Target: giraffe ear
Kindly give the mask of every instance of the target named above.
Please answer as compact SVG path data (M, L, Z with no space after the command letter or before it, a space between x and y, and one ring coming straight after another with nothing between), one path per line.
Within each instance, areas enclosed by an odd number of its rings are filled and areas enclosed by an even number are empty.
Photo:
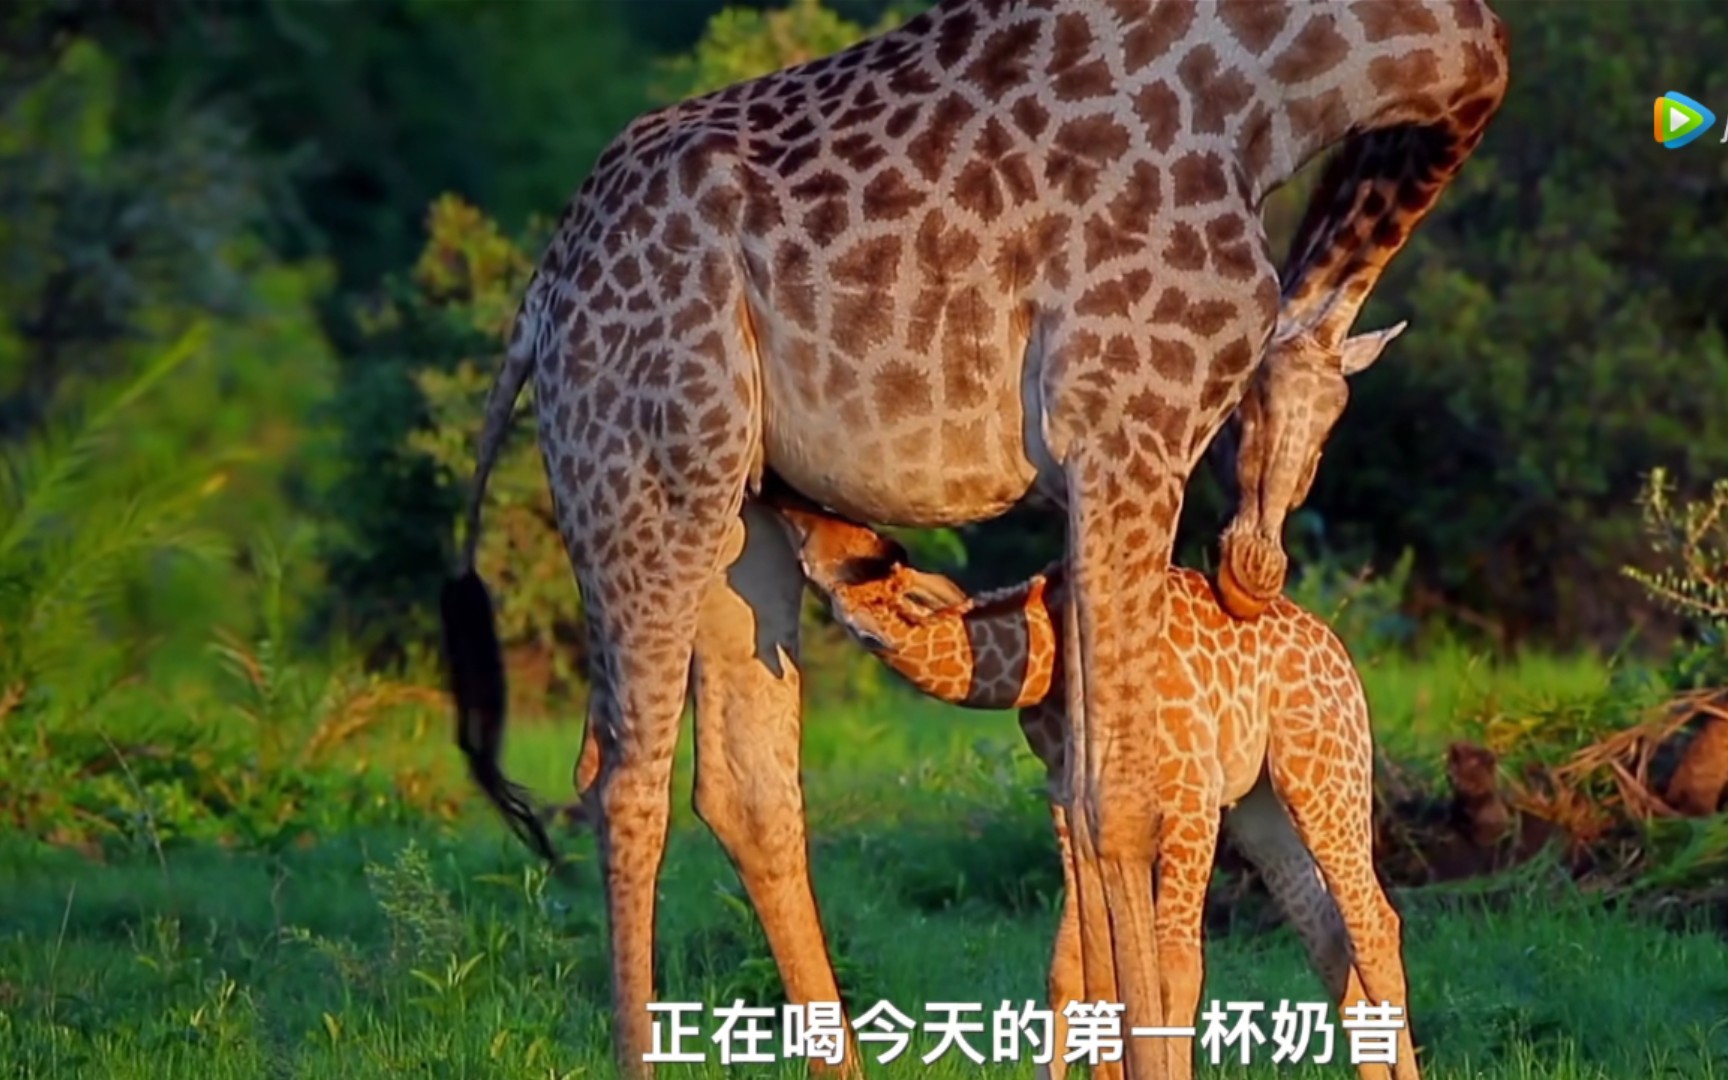
M963 603L969 598L967 593L947 577L913 570L914 579L902 593L905 602L916 610L918 617L928 617Z
M1345 341L1341 349L1341 372L1346 378L1360 373L1375 362L1387 344L1400 335L1409 323L1405 320L1385 329L1352 336Z

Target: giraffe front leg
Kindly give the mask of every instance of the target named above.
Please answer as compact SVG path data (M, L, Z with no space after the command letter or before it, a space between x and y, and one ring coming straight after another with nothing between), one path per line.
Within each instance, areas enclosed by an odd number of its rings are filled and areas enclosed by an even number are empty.
M791 1004L840 1003L841 999L811 884L800 763L802 721L798 637L803 578L788 540L769 511L748 503L744 510L746 539L740 557L708 589L698 626L694 669L696 748L695 809L728 853L762 925ZM812 1071L861 1076L857 1049L847 1023L841 1062L812 1057Z
M1064 614L1066 686L1071 736L1066 758L1074 884L1079 906L1085 991L1089 1000L1122 1003L1123 1056L1130 1080L1166 1077L1168 1055L1154 1039L1132 1037L1133 1029L1164 1027L1152 880L1161 811L1148 778L1160 767L1153 727L1172 674L1162 664L1169 557L1185 478L1163 461L1151 460L1144 450L1112 455L1089 445L1077 450L1067 469L1069 501L1070 607ZM1149 431L1126 441L1132 447L1168 437Z

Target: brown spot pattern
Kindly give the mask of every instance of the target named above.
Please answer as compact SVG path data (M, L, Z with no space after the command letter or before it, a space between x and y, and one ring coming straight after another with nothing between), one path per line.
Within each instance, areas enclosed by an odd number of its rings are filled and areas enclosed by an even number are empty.
M1221 20L1241 45L1254 56L1262 55L1284 28L1290 15L1289 5L1281 0L1218 0L1218 13Z
M1209 151L1204 153L1197 152L1186 155L1172 165L1173 203L1176 208L1186 208L1220 201L1229 194L1229 186L1225 175L1223 160L1218 154Z
M1326 10L1314 15L1270 66L1269 72L1273 78L1288 85L1296 85L1307 82L1327 73L1343 62L1349 52L1349 44L1337 29L1335 16Z
M1399 91L1418 91L1437 82L1439 78L1440 63L1438 55L1432 50L1422 49L1396 55L1379 57L1370 62L1368 69L1369 81L1379 93L1391 95Z
M1371 43L1378 43L1395 37L1432 35L1440 32L1439 21L1425 3L1408 0L1359 0L1351 5L1352 14L1360 21L1365 39Z
M906 145L906 155L920 175L927 181L934 181L940 176L956 146L960 129L973 118L977 110L968 100L956 94L949 94L936 105L925 128Z
M1123 62L1125 70L1131 75L1164 56L1179 41L1186 37L1196 18L1197 5L1195 0L1160 0L1156 3L1136 2L1132 0L1113 0L1111 6L1126 29L1122 37Z
M872 222L900 220L922 206L928 200L925 192L912 186L898 168L891 167L878 174L865 187L862 194L863 217Z
M1223 68L1216 51L1208 44L1189 51L1178 66L1177 73L1193 104L1193 128L1204 134L1218 134L1224 131L1227 122L1250 102L1254 90L1243 74L1233 68Z
M1174 89L1162 81L1149 83L1134 95L1134 106L1136 115L1141 123L1147 144L1158 153L1168 152L1173 146L1181 124L1181 101Z
M977 58L967 70L968 81L978 86L987 100L998 100L1012 90L1030 81L1031 55L1040 38L1040 28L1034 20L1023 20L997 30L986 39Z

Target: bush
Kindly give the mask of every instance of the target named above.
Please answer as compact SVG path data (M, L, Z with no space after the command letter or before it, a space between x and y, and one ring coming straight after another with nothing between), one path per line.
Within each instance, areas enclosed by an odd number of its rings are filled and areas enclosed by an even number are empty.
M1639 504L1651 551L1660 561L1660 569L1648 570L1633 566L1624 567L1621 573L1641 586L1658 603L1682 616L1687 637L1673 652L1666 675L1677 690L1728 684L1728 480L1716 479L1705 497L1675 502L1676 493L1666 470L1653 469L1640 493Z
M68 412L141 376L189 327L203 325L208 342L175 367L171 385L127 405L127 424L103 433L105 454L78 483L117 492L138 479L198 470L222 495L199 503L199 522L231 542L254 529L279 530L303 514L329 463L312 422L331 385L334 364L314 309L330 278L323 264L284 260L265 241L283 207L282 164L257 149L232 103L188 94L157 95L120 27L126 14L30 3L8 9L0 69L0 252L0 443L24 443ZM165 638L166 651L181 654L202 648L207 622L239 615L240 568L215 562L196 567L154 561L117 586L125 594L104 618L125 622L132 638ZM297 571L299 593L315 575Z
M410 274L389 278L360 319L361 338L336 403L346 469L331 491L334 521L324 540L338 625L353 628L356 642L377 660L401 660L432 640L436 627L431 604L453 556L452 530L462 511L462 488L467 482L486 392L500 358L499 344L530 273L529 243L505 237L495 223L452 195L435 202L427 215L427 242ZM539 469L520 438L502 460L489 497L489 540L482 550L483 567L496 571L515 516L498 508L514 506L524 468ZM515 606L503 601L514 640L524 632Z
M1728 474L1728 430L1717 419L1728 363L1718 308L1728 289L1728 177L1717 155L1667 154L1578 108L1576 103L1646 100L1649 86L1687 86L1706 99L1728 92L1723 69L1710 58L1728 51L1728 12L1715 8L1678 18L1669 5L1591 4L1505 4L1513 57L1510 96L1477 152L1377 288L1360 323L1370 328L1408 317L1412 328L1392 349L1393 358L1361 376L1316 481L1311 501L1340 539L1386 560L1408 547L1415 551L1415 581L1456 606L1490 614L1510 641L1536 635L1572 644L1586 638L1611 646L1625 635L1627 621L1655 613L1648 598L1615 571L1641 547L1634 497L1646 472L1664 462L1685 485Z
M194 332L130 381L93 399L82 424L62 419L0 457L0 716L31 717L53 704L61 710L86 708L121 679L138 673L131 642L116 639L111 624L127 584L140 576L151 561L165 554L208 556L219 550L196 522L201 503L217 489L197 463L167 476L105 466L118 432L145 394L194 356L203 335Z

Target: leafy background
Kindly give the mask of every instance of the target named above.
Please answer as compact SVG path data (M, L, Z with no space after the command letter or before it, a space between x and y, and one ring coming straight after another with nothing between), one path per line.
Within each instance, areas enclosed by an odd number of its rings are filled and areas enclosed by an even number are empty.
M122 686L207 695L212 642L268 642L352 681L425 682L435 639L431 599L447 563L482 404L509 317L555 215L606 142L639 111L842 47L919 9L917 4L494 3L466 0L219 6L158 0L122 6L27 0L0 17L0 449L0 588L5 714L43 718ZM1728 281L1728 157L1709 144L1669 153L1644 136L1652 87L1680 87L1704 101L1728 101L1728 14L1713 7L1583 2L1505 5L1517 62L1511 97L1476 157L1372 297L1363 326L1412 320L1392 359L1361 377L1308 507L1292 522L1296 596L1330 614L1351 642L1419 654L1463 644L1509 658L1531 648L1643 656L1700 685L1718 669L1721 565L1708 492L1728 471L1728 358L1718 312ZM519 709L575 710L584 690L579 598L555 535L531 424L521 422L490 490L482 569L496 585ZM922 561L975 587L1006 583L1059 553L1054 523L1010 517L980 527L902 533ZM810 607L811 692L859 702L886 692L883 673ZM1205 566L1228 505L1204 474L1193 483L1180 541L1182 561ZM1313 175L1276 192L1266 211L1276 242L1289 234ZM1653 470L1674 490L1654 503Z

